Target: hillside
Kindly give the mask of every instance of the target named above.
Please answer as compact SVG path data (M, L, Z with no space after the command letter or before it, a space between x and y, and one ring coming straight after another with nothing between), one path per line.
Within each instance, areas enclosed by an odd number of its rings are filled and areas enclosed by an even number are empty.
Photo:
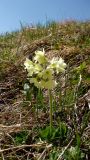
M9 33L4 34L6 35L0 35L0 155L0 160L36 159L41 160L57 160L61 159L70 160L84 160L82 159L90 160L90 22L81 22L69 21L71 22L57 23L53 22L49 23L45 26L37 25L39 26L26 27L22 27L20 31ZM24 87L25 83L30 85L27 79L27 73L24 67L24 62L27 57L31 59L35 54L35 50L43 50L43 47L47 56L50 60L54 57L62 57L67 65L66 73L64 76L60 75L60 79L61 87L65 83L64 87L58 88L59 91L54 91L53 111L54 135L49 135L48 131L44 130L48 126L49 120L49 111L47 93L43 90L43 96L34 91L36 89L31 87L25 97L24 91ZM37 111L36 105L40 109ZM44 107L42 103L43 98ZM61 123L58 128L58 124ZM45 134L44 137L41 135ZM65 79L62 81L63 77ZM60 95L60 99L58 98ZM64 148L65 150L63 154Z

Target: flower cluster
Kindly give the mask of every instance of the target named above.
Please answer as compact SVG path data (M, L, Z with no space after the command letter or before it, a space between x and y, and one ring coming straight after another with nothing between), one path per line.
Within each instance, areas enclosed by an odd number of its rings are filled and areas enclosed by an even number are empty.
M36 51L35 53L35 57L33 59L33 61L32 61L27 58L26 59L25 63L24 61L25 69L27 69L28 73L28 77L30 78L30 83L34 83L34 85L38 88L53 89L57 84L56 80L54 78L54 73L58 73L57 74L61 72L64 72L66 67L66 63L63 62L65 61L61 58L53 58L52 60L48 60L46 56L45 55L44 49L43 51Z

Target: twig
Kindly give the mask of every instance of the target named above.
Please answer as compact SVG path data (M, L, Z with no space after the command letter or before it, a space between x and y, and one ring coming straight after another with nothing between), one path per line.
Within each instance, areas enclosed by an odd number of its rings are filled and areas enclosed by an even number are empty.
M5 160L3 153L1 153L2 160ZM0 148L1 150L1 146Z
M22 145L10 148L2 149L0 149L0 153L7 151L13 150L16 149L20 149L30 147L41 147L42 144L33 144L31 145ZM44 142L43 145L46 145Z
M42 160L43 156L45 155L46 149L46 147L44 150L38 159L38 160Z
M3 160L5 160L3 153L1 153L2 159Z
M15 131L21 128L21 124L17 124L8 126L1 124L0 125L0 132L4 132L8 133L9 131L9 133L15 130Z
M12 136L8 133L5 134L11 139L14 144L15 144L15 142Z
M46 151L52 147L52 144L47 145L46 147L38 159L38 160L42 160L43 157Z
M63 155L68 148L72 142L74 138L74 136L71 140L62 152L59 156L57 160L60 160Z

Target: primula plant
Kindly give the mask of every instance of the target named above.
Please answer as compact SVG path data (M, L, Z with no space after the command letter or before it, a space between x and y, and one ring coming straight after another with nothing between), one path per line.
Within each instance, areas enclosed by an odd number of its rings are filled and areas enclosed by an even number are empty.
M47 89L49 94L50 110L50 133L52 129L52 97L51 90L55 88L58 83L57 82L54 75L56 75L60 73L61 72L65 72L66 64L62 58L58 58L58 57L51 59L53 60L48 60L48 58L46 57L44 49L42 50L44 51L37 51L36 50L35 55L32 61L29 59L27 57L25 63L24 61L25 69L26 69L28 73L28 77L30 81L30 83L33 83L37 88L42 90L43 89Z

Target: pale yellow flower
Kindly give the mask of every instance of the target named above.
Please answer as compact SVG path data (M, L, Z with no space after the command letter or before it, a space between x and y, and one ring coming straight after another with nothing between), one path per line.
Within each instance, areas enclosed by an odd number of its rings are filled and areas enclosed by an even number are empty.
M41 80L41 84L42 88L48 89L52 89L56 87L57 84L55 80L51 79L47 81Z
M56 56L56 58L54 58L50 61L50 65L48 67L53 69L56 70L57 73L62 72L64 72L66 67L66 64L62 58L59 58L59 60Z
M55 69L57 67L58 59L57 57L55 58L55 57L51 59L53 60L50 60L50 63L49 68Z
M65 61L61 58L56 57L49 61L50 60L46 60L48 59L46 58L44 50L42 51L36 51L35 54L36 54L34 58L34 62L33 62L27 58L24 64L25 65L25 69L27 69L28 73L29 78L30 76L30 83L34 83L34 85L38 88L53 89L56 85L57 84L55 80L54 79L54 73L64 72L66 67L66 63L63 62Z
M34 65L34 72L36 73L40 73L43 69L41 65L36 63Z
M32 61L27 58L26 59L25 63L24 61L25 69L29 69L33 67L33 65L34 65Z
M27 69L28 73L28 77L29 77L33 76L34 72L34 68L32 67L33 68Z
M30 83L33 83L37 88L41 88L40 80L39 82L37 79L37 77L33 78L30 78Z
M30 61L27 57L25 63L24 61L25 69L27 69L28 73L28 76L32 76L34 72L35 68L34 70L34 64L31 60Z
M67 66L63 59L61 57L58 62L60 67L64 69L65 71L66 66Z
M38 62L39 64L43 64L47 62L47 57L46 59L44 50L42 51L36 51L35 54L36 54L34 58L35 63Z
M51 79L52 79L53 74L53 70L49 68L47 68L43 70L42 73L42 77L44 80Z

